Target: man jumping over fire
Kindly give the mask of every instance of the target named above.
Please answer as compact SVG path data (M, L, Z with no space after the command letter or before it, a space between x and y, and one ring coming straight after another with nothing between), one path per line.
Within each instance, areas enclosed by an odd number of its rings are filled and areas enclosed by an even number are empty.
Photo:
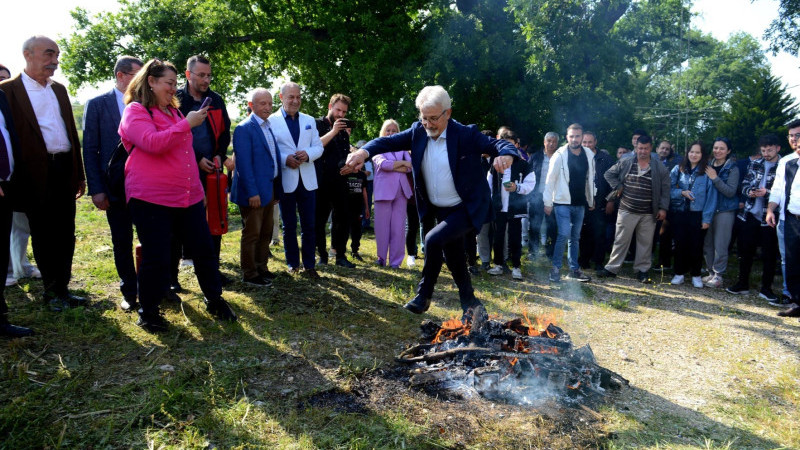
M433 217L439 222L425 237L425 260L417 295L403 307L416 314L421 314L429 309L435 284L445 260L457 286L463 313L462 322L471 322L474 309L482 304L475 296L467 268L463 237L471 230L479 230L483 224L492 220L491 200L488 184L482 181L486 174L481 171L481 154L497 156L493 165L501 173L511 166L517 154L515 147L507 141L489 138L481 133L475 125L466 126L452 119L451 98L442 86L427 86L421 90L414 103L420 112L419 119L409 129L393 135L372 140L359 150L350 154L341 173L349 173L359 169L367 159L376 154L411 149L412 169L417 208L420 218Z

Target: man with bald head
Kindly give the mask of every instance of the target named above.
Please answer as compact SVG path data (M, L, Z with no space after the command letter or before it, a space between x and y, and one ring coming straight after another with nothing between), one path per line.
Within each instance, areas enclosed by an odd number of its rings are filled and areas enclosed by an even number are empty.
M267 268L270 243L272 239L274 199L275 190L273 184L273 180L280 182L280 172L278 164L280 151L268 119L272 112L273 102L271 94L265 88L257 88L248 95L248 105L252 112L250 116L238 125L234 131L233 142L236 161L231 191L231 201L239 205L243 224L240 251L240 262L243 274L243 282L255 286L268 287L272 285L273 276Z
M29 219L34 256L41 271L44 288L44 300L54 311L85 304L85 299L68 292L75 241L75 222L76 200L83 195L86 187L79 139L69 98L65 87L51 79L58 66L59 47L53 40L44 36L34 36L25 41L22 51L27 65L21 74L0 84L0 89L5 92L19 134L20 152L11 181L16 206L24 211Z

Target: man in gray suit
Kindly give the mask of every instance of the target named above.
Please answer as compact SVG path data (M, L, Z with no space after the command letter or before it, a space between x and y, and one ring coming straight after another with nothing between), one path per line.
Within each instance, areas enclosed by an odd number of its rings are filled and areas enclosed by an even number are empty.
M132 251L133 237L133 228L131 218L125 203L125 198L111 198L106 184L105 169L120 139L118 129L124 106L123 97L129 83L142 66L142 61L137 58L129 56L120 56L114 66L115 86L111 91L89 100L85 107L83 129L83 152L88 190L94 204L99 210L105 210L111 233L115 264L120 280L120 288L123 298L120 305L123 310L128 311L137 309L137 279Z

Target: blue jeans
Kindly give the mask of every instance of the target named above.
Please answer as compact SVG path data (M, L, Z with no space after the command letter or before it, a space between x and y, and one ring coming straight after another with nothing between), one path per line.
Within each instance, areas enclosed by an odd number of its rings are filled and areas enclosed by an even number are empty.
M552 212L555 216L558 230L557 238L555 243L553 256L551 261L554 267L558 269L562 268L562 263L564 248L568 239L568 262L571 270L579 270L579 261L578 263L580 233L582 228L585 206L555 205Z
M781 218L776 226L778 243L779 251L781 258L781 266L783 281L782 292L786 297L791 297L787 287L786 280L786 266L785 247L784 232L785 226L785 222L783 218Z

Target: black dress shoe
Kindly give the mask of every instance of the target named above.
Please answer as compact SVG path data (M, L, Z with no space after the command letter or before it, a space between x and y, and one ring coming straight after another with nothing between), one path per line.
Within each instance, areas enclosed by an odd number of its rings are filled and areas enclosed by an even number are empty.
M351 269L356 267L357 266L345 258L337 258L336 263L334 263L338 266L347 268L351 268Z
M361 262L364 262L364 260L362 256L357 251L353 251L352 253L352 257L357 260Z
M49 307L52 312L60 312L68 309L72 307L85 306L87 302L85 298L68 293L64 295L56 296L45 294L44 301Z
M642 283L649 284L651 281L649 275L647 271L641 271L636 273L636 279Z
M87 304L87 298L79 296L69 293L65 294L62 298L69 303L73 307L79 306L83 306Z
M223 320L234 322L237 320L237 316L224 299L220 298L212 302L205 298L203 299L206 303L208 312L213 315L217 318Z
M148 313L139 312L139 317L136 323L136 325L151 333L166 332L169 328L169 322L159 313L152 314Z
M33 330L29 328L18 326L8 323L6 316L3 314L0 318L0 336L15 338L30 336L34 335Z
M800 317L800 307L797 303L793 303L788 309L777 313L778 316L783 317Z
M317 271L313 268L308 268L310 269L305 269L301 274L301 276L311 279L320 279L321 277Z
M267 269L268 270L263 271L259 271L260 276L265 279L270 280L274 280L276 276L276 275Z
M404 308L415 314L421 314L428 310L430 306L431 302L431 298L424 298L421 294L417 294L413 299L404 305Z
M616 274L604 268L603 268L596 270L596 276L599 278L615 278Z
M139 308L139 304L135 296L131 298L124 298L120 303L120 307L124 312L128 312L137 311Z

